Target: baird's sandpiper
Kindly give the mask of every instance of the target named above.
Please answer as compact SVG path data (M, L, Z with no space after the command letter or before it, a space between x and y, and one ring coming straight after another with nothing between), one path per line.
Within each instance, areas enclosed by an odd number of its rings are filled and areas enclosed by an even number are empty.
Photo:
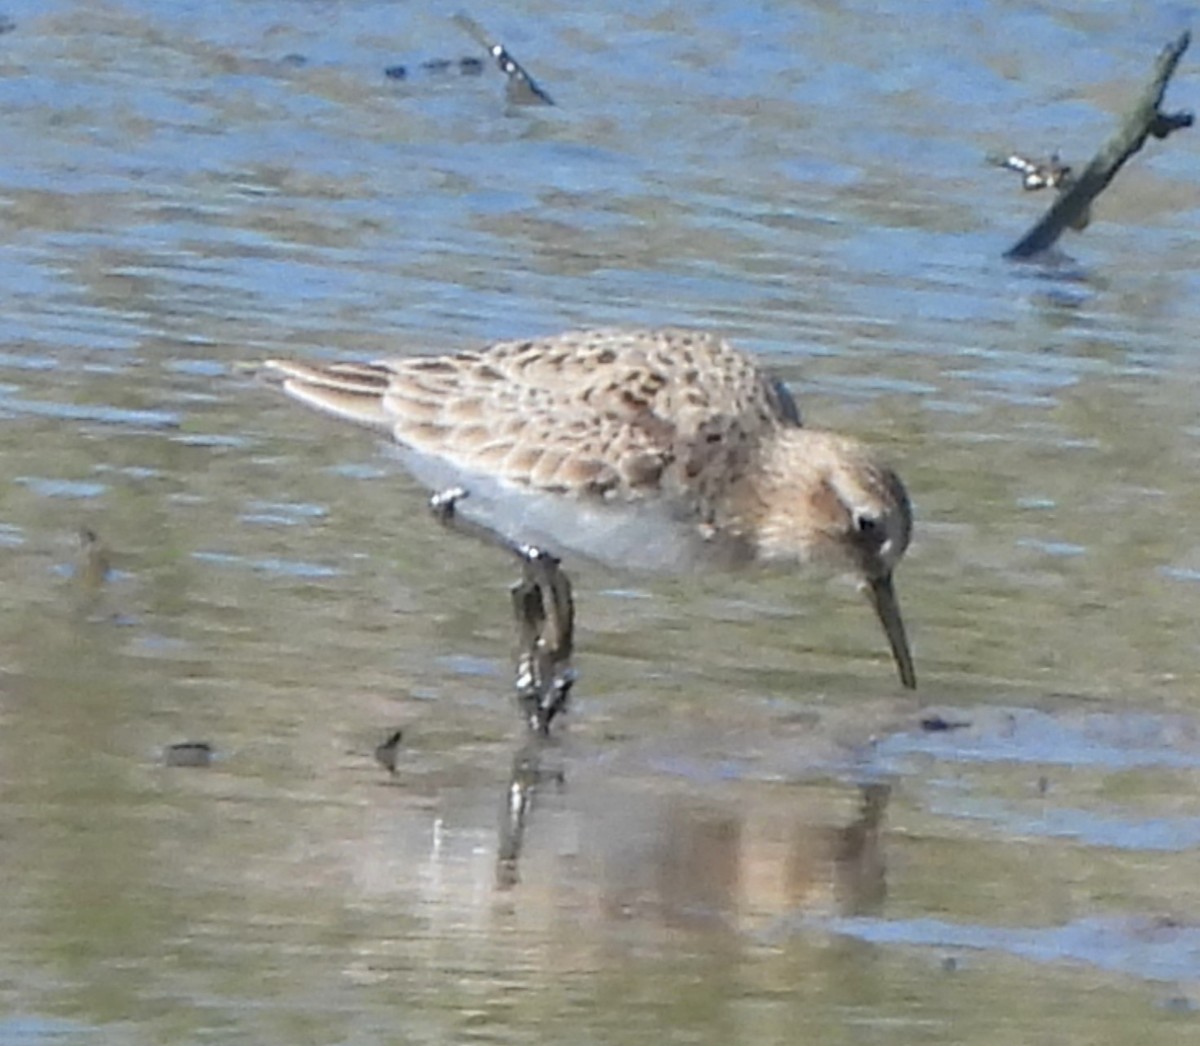
M677 329L625 330L603 329L493 344L479 352L324 365L272 359L266 365L291 396L322 411L381 431L393 437L408 470L431 489L438 518L487 535L520 556L526 576L513 592L522 645L517 681L532 724L544 730L564 702L573 677L567 665L572 643L573 609L570 586L556 556L568 551L624 568L681 572L703 567L792 566L823 562L854 575L881 621L904 687L916 687L915 671L892 579L913 531L910 501L899 477L862 443L841 434L803 427L791 394L747 356L713 334Z

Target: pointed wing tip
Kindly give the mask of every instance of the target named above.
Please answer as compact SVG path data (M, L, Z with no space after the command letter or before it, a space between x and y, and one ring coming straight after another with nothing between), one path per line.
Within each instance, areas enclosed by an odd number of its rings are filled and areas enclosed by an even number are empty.
M286 359L275 358L261 361L257 369L259 376L281 387L289 397L320 412L373 428L391 430L395 421L384 408L383 395L386 390L386 382L381 384L377 379L365 381L351 373L342 374L337 371Z
M320 380L320 371L312 366L291 360L279 358L271 358L259 361L254 365L257 375L271 381L285 381L289 379L307 380L315 383Z

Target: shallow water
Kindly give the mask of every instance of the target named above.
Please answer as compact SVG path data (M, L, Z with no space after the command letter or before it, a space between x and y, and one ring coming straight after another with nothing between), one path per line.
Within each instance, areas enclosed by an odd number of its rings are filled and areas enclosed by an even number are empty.
M441 1042L1173 1042L1196 1027L1200 993L1200 707L1197 703L1200 463L1195 332L1200 326L1195 131L1150 144L1117 179L1064 265L1012 266L999 259L1046 205L982 159L1010 146L1086 160L1183 22L1182 8L1145 5L903 4L612 4L583 13L534 2L480 16L560 103L554 109L507 107L501 77L422 70L421 62L478 53L443 14L372 2L76 3L9 3L14 29L0 36L0 270L8 302L0 352L0 548L0 833L8 891L0 913L0 1041ZM368 436L306 414L251 380L237 363L277 354L330 358L451 349L577 325L670 323L715 327L761 355L789 381L809 422L853 431L888 449L917 501L918 539L897 576L922 685L902 694L872 616L847 585L793 577L662 581L580 569L580 686L567 723L544 752L528 750L509 692L508 565L486 548L447 537L426 515L420 493ZM213 743L209 768L166 767L164 747L188 739ZM93 527L110 549L108 575L78 558L78 528ZM1168 97L1171 107L1195 105L1194 54L1186 55ZM404 727L395 777L374 763L374 745Z

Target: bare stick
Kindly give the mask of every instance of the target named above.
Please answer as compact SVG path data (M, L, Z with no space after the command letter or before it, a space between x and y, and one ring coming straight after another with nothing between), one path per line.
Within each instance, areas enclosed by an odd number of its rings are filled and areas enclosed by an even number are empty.
M1096 196L1107 187L1123 164L1142 147L1148 137L1165 138L1173 131L1193 125L1191 112L1163 113L1160 108L1166 87L1190 41L1190 33L1185 31L1161 52L1156 62L1153 77L1119 127L1070 187L1055 199L1054 203L1033 228L1005 254L1006 258L1016 260L1026 259L1047 249L1054 244L1065 229L1075 226L1083 219Z
M504 47L492 38L480 24L468 15L460 12L452 17L455 23L489 52L507 79L506 93L509 102L518 105L554 105L552 99Z

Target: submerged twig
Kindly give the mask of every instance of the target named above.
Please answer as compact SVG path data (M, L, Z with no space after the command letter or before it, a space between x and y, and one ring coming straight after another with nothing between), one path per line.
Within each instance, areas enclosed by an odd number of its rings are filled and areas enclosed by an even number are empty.
M1005 253L1006 258L1017 260L1029 258L1051 247L1065 229L1084 223L1093 200L1107 187L1123 164L1142 147L1148 137L1165 138L1173 131L1193 125L1193 115L1189 112L1163 113L1160 108L1166 87L1190 41L1190 33L1185 31L1162 51L1156 60L1153 77L1119 127L1070 186L1058 196L1047 212L1023 238Z
M459 13L452 17L455 23L489 52L507 79L506 95L510 103L520 105L555 105L551 98L501 44L493 39L481 25L465 13Z

